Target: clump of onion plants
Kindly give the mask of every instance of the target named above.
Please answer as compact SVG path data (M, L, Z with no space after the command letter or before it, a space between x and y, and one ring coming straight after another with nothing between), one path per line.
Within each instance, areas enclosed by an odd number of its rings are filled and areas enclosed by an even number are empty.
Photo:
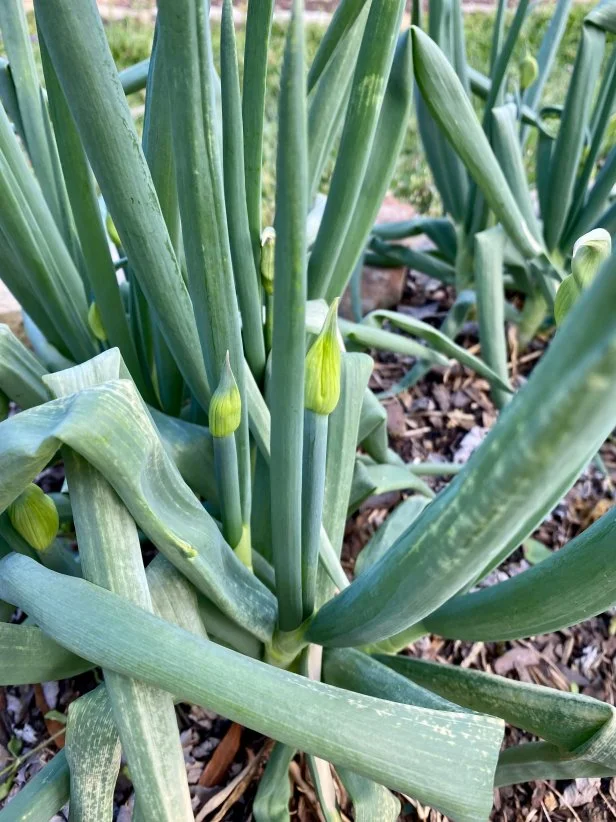
M497 586L476 590L476 584L521 545L571 486L614 426L616 393L616 263L593 258L548 353L465 467L436 497L420 475L434 466L408 468L388 449L383 410L368 388L373 362L362 349L389 345L438 366L456 357L508 391L497 373L430 327L409 318L404 328L427 346L376 325L338 320L336 303L363 251L406 126L414 78L432 77L434 105L451 106L451 68L439 50L416 27L400 33L404 0L341 3L306 73L302 2L294 1L281 76L274 227L262 226L260 171L271 2L249 1L242 86L239 76L231 2L223 4L219 87L207 5L191 0L159 0L155 40L147 71L144 132L137 135L95 5L88 0L37 0L34 7L47 93L39 90L21 3L11 0L0 5L0 23L10 66L3 74L0 119L0 242L4 278L23 305L33 354L4 327L0 329L0 391L20 409L0 424L0 685L38 683L100 668L102 683L69 706L65 748L4 805L0 821L50 818L68 801L73 822L112 820L115 784L123 755L134 787L134 820L176 822L195 818L173 704L179 701L199 704L276 741L256 793L256 820L290 819L288 767L298 750L305 755L325 818L340 819L334 770L360 819L397 819L402 793L463 822L489 818L494 786L530 779L615 772L614 708L600 701L398 653L426 633L472 641L508 640L560 629L603 611L616 601L612 511L541 564ZM360 553L353 582L339 562L347 518L367 497L392 487L409 493ZM62 459L67 487L52 497L31 484L48 464ZM323 166L340 136L327 204L316 217L312 209ZM510 223L521 250L532 252L536 243L509 193ZM543 740L501 751L505 720ZM143 540L156 548L155 558L144 568ZM102 214L106 209L117 233L109 237ZM134 89L141 68L123 79Z

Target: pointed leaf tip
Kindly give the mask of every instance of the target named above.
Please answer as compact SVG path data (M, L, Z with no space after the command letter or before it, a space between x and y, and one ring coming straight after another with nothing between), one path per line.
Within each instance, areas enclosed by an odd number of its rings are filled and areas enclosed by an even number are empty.
M261 251L260 270L262 285L264 290L268 296L272 296L274 291L275 254L276 234L274 227L268 226L263 231L261 235Z

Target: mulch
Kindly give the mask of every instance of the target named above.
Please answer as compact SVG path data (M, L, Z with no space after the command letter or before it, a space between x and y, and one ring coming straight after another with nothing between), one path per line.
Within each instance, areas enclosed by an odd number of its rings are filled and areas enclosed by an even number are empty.
M616 618L608 612L571 629L522 641L494 643L467 643L428 636L418 641L406 651L419 657L479 669L563 690L574 690L614 704L614 675L616 655ZM430 459L464 460L498 418L486 382L457 364L448 370L434 369L417 385L386 402L393 448L408 462ZM259 775L269 753L271 742L200 707L179 705L178 716L196 817L199 822L248 822ZM605 822L616 818L616 779L587 779L512 786L495 792L494 822L578 820L582 822ZM50 738L51 728L44 716L49 710L65 712L70 702L96 685L93 673L60 683L47 683L37 690L29 686L0 690L0 773L10 761L8 746L16 738L26 753ZM547 547L556 551L606 511L613 502L613 485L591 466L533 536ZM408 273L400 309L439 325L452 300L452 293L441 284L422 275ZM359 550L402 497L391 494L369 500L348 523L342 562L350 576ZM319 818L314 788L301 756L290 771L293 787L293 816L302 822L316 822ZM413 362L392 355L377 354L371 387L383 391L402 377ZM526 380L549 340L540 336L528 351L515 355L511 364L514 383ZM60 735L19 767L12 792L22 786L56 751L63 741ZM123 768L116 791L117 821L130 822L132 803L132 786ZM442 815L404 797L402 820L446 821ZM520 550L488 582L493 583L523 571L529 564ZM40 481L46 490L58 490L62 480L62 469L48 469ZM616 476L616 446L611 440L600 453L612 477ZM460 341L471 350L478 351L476 327L470 323ZM505 745L515 744L527 738L520 731L507 729ZM349 820L353 818L342 787L338 785L340 800ZM437 490L444 480L430 479ZM60 814L54 822L67 818Z

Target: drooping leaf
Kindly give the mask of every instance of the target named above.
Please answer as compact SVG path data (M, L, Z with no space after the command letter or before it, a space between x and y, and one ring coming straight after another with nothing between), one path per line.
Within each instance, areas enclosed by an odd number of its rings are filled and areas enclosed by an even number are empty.
M448 218L414 217L407 221L376 224L373 228L373 234L380 239L393 241L424 234L430 238L444 257L451 263L455 263L457 240L454 226Z
M145 816L172 822L193 819L183 754L171 695L141 682L104 669L107 694L137 794L140 809ZM147 611L152 611L152 601L146 578L136 524L113 489L98 471L69 447L63 446L62 451L84 578ZM64 397L119 377L121 360L116 351L112 350L84 364L49 376L45 380L55 397ZM108 769L118 760L112 742L100 740L102 755L107 747L107 760L101 767ZM113 724L109 723L107 733L115 734ZM69 766L75 767L75 758L69 757ZM111 802L113 783L107 797ZM78 741L83 734L76 733Z
M41 470L62 444L68 445L83 456L106 477L139 525L157 547L221 608L230 612L238 622L265 639L269 638L275 619L275 603L271 595L244 566L224 541L215 523L183 481L164 448L149 416L131 381L119 380L28 410L1 423L1 453L6 471L0 481L0 509L4 509ZM127 421L125 426L117 426L118 417ZM95 418L96 437L92 433Z
M77 721L67 731L67 751L62 750L20 791L13 804L0 812L1 822L45 822L66 803L69 797L69 769L67 758L71 759L72 779L71 791L72 811L76 819L88 818L92 822L98 822L105 817L104 809L111 807L117 774L116 751L119 757L119 740L105 688L101 687L73 705L78 709ZM149 565L146 572L156 614L199 636L205 636L195 592L187 581L159 554ZM44 667L46 651L41 654L41 643L31 642L26 646L22 641L25 635L24 629L29 629L31 639L37 635L45 640L46 647L57 645L37 628L21 625L14 625L21 635L12 632L11 645L11 666L3 666L0 673L0 684L13 684L6 675L10 669L15 676L19 674L14 664L24 663L29 653L32 665L40 664L32 682L69 678L82 671L76 668L50 669ZM73 654L56 646L65 656L78 660ZM79 733L79 738L70 738L73 730Z
M137 92L145 88L149 71L150 57L139 62L120 71L119 76L124 92L127 95Z
M616 755L614 745L614 707L590 697L509 679L484 672L397 656L377 655L379 660L400 674L466 707L501 717L511 724L538 736L561 748L562 753L601 764L605 767L616 768Z
M477 592L453 598L425 621L426 630L453 638L491 641L526 637L561 630L607 610L616 602L616 580L612 576L609 558L616 542L616 509L613 508L589 528L558 551L553 552L539 564L508 580Z
M369 497L396 491L416 491L424 497L431 500L435 494L426 483L402 465L381 464L366 464L360 461L357 465L349 502L349 511L355 511L363 501Z
M345 340L368 349L373 348L390 351L423 360L434 365L447 366L449 361L446 357L414 340L381 328L375 323L371 323L365 319L360 324L341 319L339 325L341 332Z
M416 684L409 679L375 658L356 649L327 649L324 654L323 676L326 682L351 691L402 703L435 710L456 712L463 710L459 706L426 688Z
M0 669L0 685L4 687L19 684L32 684L40 682L67 679L91 669L93 664L74 655L43 634L39 628L31 625L0 623L0 650L5 661Z
M383 243L376 237L370 244L370 249L376 253L376 263L385 264L391 266L405 266L422 272L445 283L453 283L455 279L455 270L452 263L441 259L439 255L431 252L421 251L406 246ZM369 254L366 261L371 262L371 258Z
M364 319L364 323L389 321L393 325L414 336L422 337L439 353L458 361L503 390L510 393L511 389L506 379L479 358L469 353L464 347L457 344L448 336L430 324L406 314L385 310L378 310L373 312Z
M51 635L75 652L86 653L93 661L178 695L281 741L414 796L462 822L472 822L487 818L492 801L493 773L502 736L502 722L496 719L413 707L364 696L349 703L347 692L313 681L306 687L307 679L255 661L190 634L85 581L60 576L15 553L0 561L0 597L17 604ZM451 744L445 756L441 742L444 727ZM466 743L470 732L475 744ZM275 704L271 699L272 692L278 694Z
M216 501L217 493L213 477L213 460L212 441L208 429L162 413L150 407L149 411L161 437L165 449L188 484L212 503ZM41 378L48 372L7 327L0 325L0 388L23 409L43 404L50 397ZM60 367L70 367L71 362L63 362Z
M616 770L614 766L607 766L572 755L549 743L538 742L523 744L508 748L501 753L495 777L495 788L522 782L541 780L577 779L587 777L599 777L612 776Z

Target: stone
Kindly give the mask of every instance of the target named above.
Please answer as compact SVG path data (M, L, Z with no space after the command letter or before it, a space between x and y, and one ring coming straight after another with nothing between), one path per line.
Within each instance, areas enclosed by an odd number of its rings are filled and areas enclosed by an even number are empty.
M388 309L396 307L400 302L405 285L406 269L402 268L376 268L365 266L363 270L361 287L362 303L362 312L363 316L377 309ZM349 319L354 319L352 311L350 291L347 287L342 297L340 307L341 315Z
M401 300L406 280L406 268L380 268L365 266L363 270L361 290L362 304L362 312L364 316L368 313L377 309L389 309L397 307ZM412 219L417 214L412 206L399 200L391 195L387 195L384 200L376 219L376 224L401 222ZM350 292L348 287L344 293L341 301L340 312L343 317L353 319ZM398 242L410 245L414 238L409 238Z
M403 202L391 195L387 195L383 201L376 220L376 224L403 222L412 219L416 216L416 210L409 204Z

